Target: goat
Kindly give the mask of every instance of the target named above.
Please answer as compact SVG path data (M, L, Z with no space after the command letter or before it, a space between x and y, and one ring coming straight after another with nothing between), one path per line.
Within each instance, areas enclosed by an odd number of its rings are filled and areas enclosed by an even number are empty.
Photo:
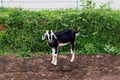
M52 59L51 64L56 65L57 65L57 58L58 46L62 46L66 45L70 43L71 45L71 51L70 49L72 56L72 57L70 61L71 62L73 62L75 55L75 40L76 36L80 33L77 31L75 31L69 29L65 30L58 32L53 32L52 30L50 31L46 30L46 31L42 37L42 40L45 40L46 37L48 39L48 43L52 49Z

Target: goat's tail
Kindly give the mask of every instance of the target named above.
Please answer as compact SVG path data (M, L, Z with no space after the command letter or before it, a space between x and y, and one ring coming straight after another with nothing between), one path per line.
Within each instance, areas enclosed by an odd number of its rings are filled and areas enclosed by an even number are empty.
M75 31L75 35L78 36L79 35L79 31Z

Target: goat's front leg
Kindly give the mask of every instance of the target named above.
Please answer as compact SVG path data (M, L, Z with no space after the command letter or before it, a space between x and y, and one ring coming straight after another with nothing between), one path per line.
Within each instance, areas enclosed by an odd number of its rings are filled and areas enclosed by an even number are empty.
M56 65L57 65L57 48L52 48L52 59L51 64Z

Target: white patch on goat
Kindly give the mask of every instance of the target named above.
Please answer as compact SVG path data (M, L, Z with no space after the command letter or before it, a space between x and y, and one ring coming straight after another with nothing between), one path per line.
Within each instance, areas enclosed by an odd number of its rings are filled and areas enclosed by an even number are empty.
M69 44L69 42L67 43L59 43L58 47L59 46L64 46L68 44Z
M71 49L72 58L71 58L70 62L73 62L75 57L75 52Z
M53 35L56 40L57 38L53 31L51 29L51 38Z
M57 65L57 54L54 54L54 60L55 58L54 65Z
M54 58L55 50L56 49L52 48L52 59L51 64L54 64L55 59Z
M48 41L51 42L50 38L49 38L51 35L50 36L49 31L46 31L46 34L48 38Z
M57 54L55 54L55 48L52 48L52 59L51 64L56 65L57 65Z
M42 40L45 40L46 36L48 36L48 31L46 29L46 31L42 37Z
M70 50L71 54L74 52L71 48Z
M45 35L43 35L42 38L42 40L45 40Z
M57 38L53 31L51 30L49 34L49 31L46 31L46 34L48 38L48 40L50 43L53 42L53 36L56 40ZM50 38L51 36L51 40Z
M80 34L78 33L75 35L78 36Z

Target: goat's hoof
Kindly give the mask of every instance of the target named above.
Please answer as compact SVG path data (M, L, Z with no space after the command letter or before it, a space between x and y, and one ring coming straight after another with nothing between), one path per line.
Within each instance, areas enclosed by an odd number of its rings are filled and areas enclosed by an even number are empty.
M57 64L52 63L52 65L57 66Z
M54 61L51 61L51 64L54 64Z
M58 63L51 62L52 65L56 66L57 64Z
M55 66L57 66L57 64L52 64Z
M55 66L58 64L56 63L52 64Z
M71 64L73 61L74 60L70 60Z

